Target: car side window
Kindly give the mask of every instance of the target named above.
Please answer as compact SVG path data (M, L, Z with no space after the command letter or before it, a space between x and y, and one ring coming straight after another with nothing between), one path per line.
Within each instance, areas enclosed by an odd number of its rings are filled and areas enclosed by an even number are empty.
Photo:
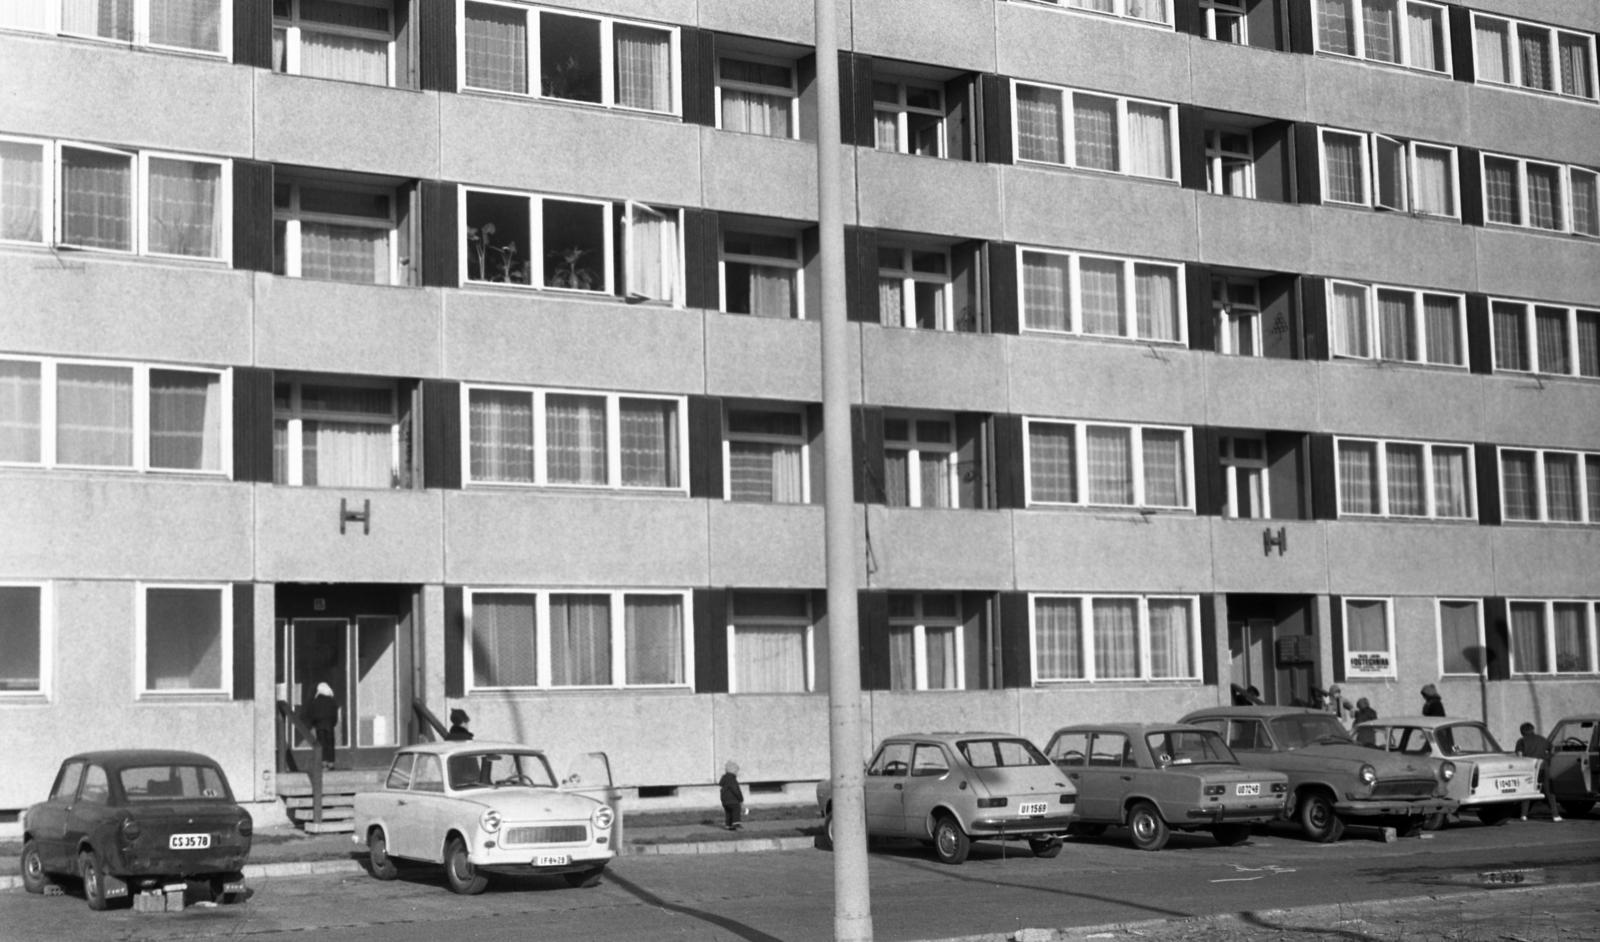
M53 799L64 799L70 801L76 794L84 772L85 762L77 761L64 766L51 797Z
M1267 735L1264 723L1255 719L1237 719L1231 721L1228 736L1228 746L1235 751L1272 751L1271 742Z
M1048 757L1059 766L1081 767L1087 765L1088 743L1089 733L1065 733L1056 737L1049 746Z
M84 802L105 803L109 800L109 786L107 774L103 768L97 765L90 765L85 776L79 800Z
M946 757L941 747L933 744L918 744L915 751L911 771L911 776L936 776L943 775L949 772L949 765Z
M1595 724L1591 721L1575 721L1564 723L1557 727L1551 741L1553 751L1562 752L1580 752L1589 750L1594 742Z
M386 788L403 790L407 788L411 782L415 758L415 754L403 753L396 756L386 782Z
M1093 767L1120 767L1133 764L1130 757L1125 759L1129 751L1129 744L1126 736L1122 734L1095 734L1089 756L1089 765Z
M1382 731L1376 728L1370 727L1362 727L1355 730L1354 737L1359 744L1383 749L1384 745L1379 740L1379 735Z
M438 756L429 754L419 756L415 766L412 790L417 791L442 793L444 789L444 780L441 761Z
M911 743L887 743L880 750L868 769L868 775L875 776L897 777L906 776L910 767Z

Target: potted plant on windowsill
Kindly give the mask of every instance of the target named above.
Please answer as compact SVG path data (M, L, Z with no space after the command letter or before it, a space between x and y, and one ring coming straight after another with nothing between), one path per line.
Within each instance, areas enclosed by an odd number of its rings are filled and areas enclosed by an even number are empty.
M557 261L549 274L549 287L589 291L596 290L597 275L593 270L578 263L584 256L592 254L592 250L574 247L548 252L549 257Z
M528 263L517 264L514 260L518 250L515 240L504 246L493 245L492 239L497 227L492 223L486 223L481 227L469 227L468 240L475 252L477 264L477 278L472 278L469 272L469 280L489 282L528 284ZM498 269L498 274L490 274L491 252L495 257L492 261Z

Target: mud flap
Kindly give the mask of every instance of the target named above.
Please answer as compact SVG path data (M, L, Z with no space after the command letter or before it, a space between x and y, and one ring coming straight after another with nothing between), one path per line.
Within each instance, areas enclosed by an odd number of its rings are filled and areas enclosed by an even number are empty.
M129 893L129 888L127 882L120 878L109 874L103 874L101 878L103 889L103 894L106 899L113 899L127 897Z

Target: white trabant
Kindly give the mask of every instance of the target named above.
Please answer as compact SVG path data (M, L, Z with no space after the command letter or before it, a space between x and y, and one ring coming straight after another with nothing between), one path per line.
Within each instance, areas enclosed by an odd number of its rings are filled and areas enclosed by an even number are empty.
M1411 716L1379 719L1359 724L1353 732L1357 741L1388 751L1429 757L1454 762L1458 770L1448 787L1447 796L1460 802L1460 812L1474 812L1483 824L1495 825L1518 814L1523 801L1543 799L1538 783L1540 759L1521 757L1503 750L1482 721L1441 717Z
M354 842L368 847L372 874L379 880L392 880L398 875L397 860L443 864L451 890L466 896L484 891L488 874L559 874L573 887L593 887L616 854L614 809L588 793L609 788L609 767L601 753L590 757L603 772L578 781L576 774L559 783L543 751L514 743L468 741L419 744L399 749L381 790L356 794Z

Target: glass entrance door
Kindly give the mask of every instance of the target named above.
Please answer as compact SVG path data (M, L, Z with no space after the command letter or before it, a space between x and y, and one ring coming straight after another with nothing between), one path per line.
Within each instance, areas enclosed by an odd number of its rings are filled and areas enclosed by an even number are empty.
M349 746L347 681L349 620L334 618L293 619L290 628L290 704L297 714L304 717L306 708L315 696L319 685L325 683L332 689L334 698L339 707L339 719L335 735L335 749L341 749ZM296 729L293 740L295 748L307 748L304 738Z
M340 711L335 736L336 750L394 747L399 741L399 669L397 620L394 616L364 615L353 618L298 618L280 624L280 648L287 671L283 679L290 708L303 717L320 684L328 684ZM292 723L288 732L293 749L310 748L305 738Z

